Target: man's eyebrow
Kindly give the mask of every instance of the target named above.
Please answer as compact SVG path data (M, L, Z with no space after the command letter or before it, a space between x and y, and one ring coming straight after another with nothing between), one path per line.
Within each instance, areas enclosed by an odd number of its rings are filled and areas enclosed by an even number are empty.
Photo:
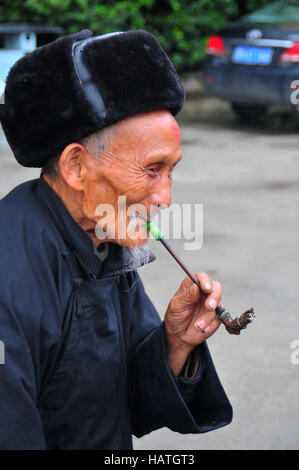
M159 165L157 164L163 165L167 162L160 156L159 158L157 155L157 158L153 159L151 156L145 164L146 166L155 165ZM182 160L183 156L182 156L172 165L175 166Z

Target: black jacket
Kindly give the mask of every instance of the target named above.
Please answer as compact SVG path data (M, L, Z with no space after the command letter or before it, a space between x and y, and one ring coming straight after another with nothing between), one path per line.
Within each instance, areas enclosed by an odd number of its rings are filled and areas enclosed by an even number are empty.
M181 433L197 433L206 432L228 424L232 417L231 406L217 376L206 343L200 345L201 365L200 372L191 383L176 378L169 368L166 355L164 325L146 293L137 271L125 272L129 260L128 251L111 242L108 259L101 263L96 247L88 235L73 219L59 198L44 180L40 178L20 185L0 201L0 340L5 344L5 363L0 365L0 449L132 449L132 433L138 437L164 426ZM190 388L194 396L190 401Z

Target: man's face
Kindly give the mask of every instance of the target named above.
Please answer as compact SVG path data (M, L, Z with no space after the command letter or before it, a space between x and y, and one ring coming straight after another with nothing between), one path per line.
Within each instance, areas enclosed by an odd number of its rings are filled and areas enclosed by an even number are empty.
M109 239L123 246L132 247L142 245L147 241L146 221L160 205L164 208L171 204L172 171L182 155L180 144L180 131L178 125L172 115L167 111L155 111L128 118L118 123L108 146L101 150L100 157L88 156L88 170L83 193L83 212L86 217L99 225L108 235ZM113 211L104 212L102 204L109 204ZM93 239L98 246L100 241ZM114 226L114 233L110 230Z

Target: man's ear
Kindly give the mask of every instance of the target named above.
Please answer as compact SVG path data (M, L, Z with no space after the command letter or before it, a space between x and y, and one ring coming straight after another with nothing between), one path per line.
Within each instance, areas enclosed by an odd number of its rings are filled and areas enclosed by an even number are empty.
M78 143L71 143L64 149L60 157L59 163L59 167L60 173L65 182L72 188L79 191L84 189L84 184L87 171L86 161L87 157L87 152L86 148L82 145Z

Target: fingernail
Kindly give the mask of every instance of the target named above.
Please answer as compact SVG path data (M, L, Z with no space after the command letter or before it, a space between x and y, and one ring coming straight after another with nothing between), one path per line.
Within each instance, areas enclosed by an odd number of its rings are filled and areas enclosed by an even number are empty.
M217 304L215 300L213 299L211 299L208 303L209 306L211 310L215 310L215 309L217 306Z
M201 330L203 331L205 326L205 322L204 321L200 321L196 323L196 327Z
M207 283L204 284L204 286L206 290L210 290L211 288L211 284L207 282Z

